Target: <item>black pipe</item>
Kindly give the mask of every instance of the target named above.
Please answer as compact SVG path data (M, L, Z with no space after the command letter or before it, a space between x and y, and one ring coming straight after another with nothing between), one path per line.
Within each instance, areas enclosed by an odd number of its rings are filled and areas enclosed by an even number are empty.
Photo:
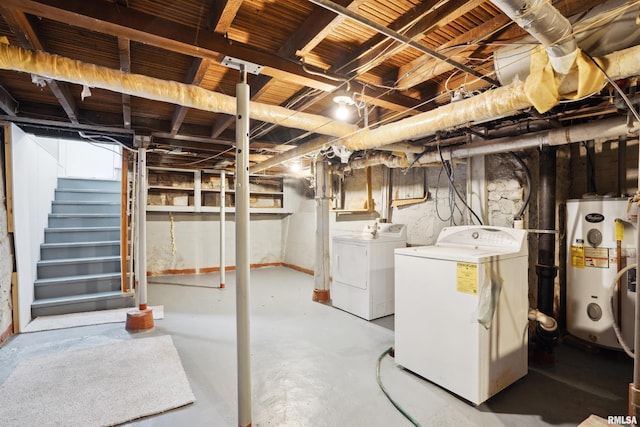
M541 151L540 158L540 170L539 197L538 203L539 209L539 229L552 231L555 233L543 233L539 234L538 257L538 262L536 266L536 272L538 277L537 296L537 305L539 310L548 315L554 316L554 280L558 270L555 264L555 239L556 217L556 147L550 146L544 146Z

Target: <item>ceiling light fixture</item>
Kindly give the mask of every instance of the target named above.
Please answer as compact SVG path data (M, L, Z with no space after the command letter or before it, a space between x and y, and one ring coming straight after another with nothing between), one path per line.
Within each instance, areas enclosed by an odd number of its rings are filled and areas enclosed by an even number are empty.
M335 112L335 115L338 120L347 120L350 115L350 110L347 106L355 105L355 103L348 91L344 90L339 90L334 93L333 102L339 105Z

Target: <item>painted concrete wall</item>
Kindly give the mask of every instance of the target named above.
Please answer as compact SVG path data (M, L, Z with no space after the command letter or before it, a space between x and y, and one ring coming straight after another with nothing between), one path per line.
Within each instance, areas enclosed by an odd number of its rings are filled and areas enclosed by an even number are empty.
M310 186L309 180L301 179L286 179L285 184L289 203L292 208L293 214L286 216L283 220L282 228L283 234L283 255L285 263L309 270L313 270L315 265L315 235L316 213L316 202L314 199L314 190Z
M19 318L20 328L26 326L31 319L31 311L30 306L34 299L34 282L36 278L36 263L40 256L40 245L44 240L44 230L47 224L55 189L57 182L58 161L55 155L57 151L57 142L37 139L31 135L25 133L17 127L12 126L13 179L15 243L15 251L19 290Z
M4 190L5 186L4 179L4 173L0 173L0 200L4 201L0 205L0 344L2 340L2 335L6 333L10 328L12 324L11 280L13 268L13 249L11 246L8 233L7 215ZM0 167L4 170L4 162Z
M219 215L214 213L183 213L147 212L147 271L152 274L199 272L205 272L219 267L220 240L220 228ZM281 215L259 214L252 214L250 224L250 264L283 263L282 227L283 220ZM226 214L226 266L235 266L235 224L233 214Z

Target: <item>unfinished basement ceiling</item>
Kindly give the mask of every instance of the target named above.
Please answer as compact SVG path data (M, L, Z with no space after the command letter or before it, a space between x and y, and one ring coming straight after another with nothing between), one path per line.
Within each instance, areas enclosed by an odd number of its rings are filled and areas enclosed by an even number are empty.
M339 0L333 2L356 15L360 20L327 9L307 0L179 0L171 2L146 0L1 0L0 36L6 36L10 45L42 51L91 64L159 79L196 85L219 94L234 96L240 72L220 64L227 55L264 67L259 75L248 74L252 102L333 118L336 105L332 99L336 90L348 89L361 109L352 108L350 122L360 127L378 127L424 112L461 98L470 97L500 85L494 69L495 51L522 43L529 35L489 1ZM150 137L149 165L203 168L234 167L235 117L231 114L210 112L92 87L90 96L83 96L83 85L35 78L26 73L0 69L0 104L5 120L12 120L31 133L54 136L78 136L78 129L92 135L102 134L132 145L133 135ZM562 103L542 115L532 108L507 118L447 130L439 136L453 144L469 143L472 135L501 135L561 127L628 114L608 86L601 92L576 102ZM320 136L313 131L297 129L251 120L251 161L255 164ZM575 24L605 2L586 0L558 0L552 4ZM612 16L639 12L639 2L612 2ZM419 47L395 40L364 23L373 23L411 40ZM407 141L416 153L432 144L433 136L422 140ZM635 93L635 79L619 82L625 91ZM424 52L431 51L448 59L448 63ZM268 170L277 173L284 170L285 164Z

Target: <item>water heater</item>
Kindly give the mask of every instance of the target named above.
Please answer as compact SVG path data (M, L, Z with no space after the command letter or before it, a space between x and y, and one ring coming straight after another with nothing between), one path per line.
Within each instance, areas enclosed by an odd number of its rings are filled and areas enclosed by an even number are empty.
M622 349L612 325L615 316L626 344L633 347L636 282L636 270L632 269L620 279L620 294L613 292L613 316L612 316L610 292L611 285L619 270L636 262L637 208L634 204L629 204L627 198L595 197L567 201L567 283L566 297L567 329L570 334L599 346L616 349Z

